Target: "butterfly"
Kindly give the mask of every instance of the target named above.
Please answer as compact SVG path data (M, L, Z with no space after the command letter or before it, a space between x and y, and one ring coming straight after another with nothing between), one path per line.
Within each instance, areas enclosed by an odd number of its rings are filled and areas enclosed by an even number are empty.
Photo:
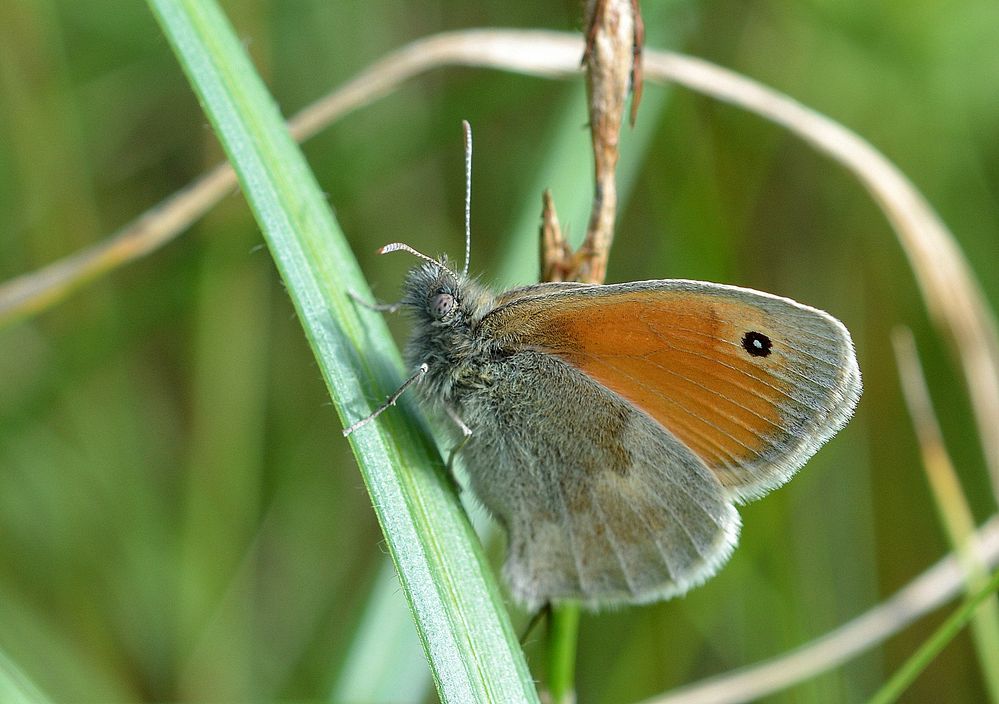
M674 279L613 284L541 283L496 294L468 276L468 258L460 272L399 242L379 251L405 250L424 260L405 279L400 307L412 314L414 326L405 357L415 371L398 393L411 386L425 405L450 417L473 492L505 528L509 539L503 573L514 599L529 609L568 599L590 607L649 602L681 594L715 574L735 548L741 522L735 505L760 497L784 483L850 419L861 395L861 377L849 331L830 314L775 295L729 285ZM345 430L351 433L394 402L396 394L384 407Z

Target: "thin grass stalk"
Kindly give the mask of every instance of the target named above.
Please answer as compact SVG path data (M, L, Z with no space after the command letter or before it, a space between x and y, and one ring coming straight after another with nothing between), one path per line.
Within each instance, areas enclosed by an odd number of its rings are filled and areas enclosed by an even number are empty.
M968 593L975 593L982 589L988 581L988 570L977 558L969 544L975 528L973 514L945 445L925 380L912 334L908 328L897 328L892 336L904 394L919 444L926 476L948 539L966 572ZM971 629L981 669L992 701L999 702L999 602L989 600L981 605L973 617Z
M957 554L951 553L926 570L889 598L833 630L809 642L766 661L723 673L646 700L643 704L741 704L755 701L836 668L881 643L919 619L965 591L966 573ZM993 570L999 563L999 516L994 516L976 532L970 544L980 562Z
M966 380L985 457L990 470L994 497L999 497L999 337L996 322L954 238L911 183L884 156L852 132L772 89L704 61L669 52L645 51L645 76L650 80L673 82L748 110L785 127L851 170L871 193L893 225L935 321L952 344ZM466 30L421 39L377 62L340 89L302 111L293 121L296 138L305 138L346 112L376 99L408 79L430 69L450 65L486 67L544 77L563 77L578 74L582 40L572 35L544 31ZM235 181L223 165L199 180L197 187L174 195L167 206L153 209L112 237L41 269L0 284L0 325L47 309L84 283L158 248L181 232L230 190Z
M845 128L771 89L705 61L669 52L645 51L645 75L650 80L672 82L741 107L784 126L851 170L864 183L893 225L936 322L951 341L962 368L974 406L976 422L993 484L993 494L999 497L999 339L996 322L953 237L911 183L875 149ZM574 35L542 31L490 30L462 30L421 39L380 60L339 89L303 110L293 120L292 129L298 139L307 138L345 113L376 100L410 78L431 69L451 65L485 67L550 78L576 75L583 42ZM200 179L196 187L179 193L108 239L39 270L0 284L0 325L46 309L86 282L156 249L180 233L230 190L235 181L223 164Z
M580 611L578 604L562 603L551 611L549 632L546 647L548 666L548 693L552 704L572 704L575 700L575 664L579 631Z
M919 675L967 624L973 617L980 605L999 589L999 572L996 572L979 591L970 598L944 622L924 644L917 650L885 685L869 700L869 704L890 704L898 700Z

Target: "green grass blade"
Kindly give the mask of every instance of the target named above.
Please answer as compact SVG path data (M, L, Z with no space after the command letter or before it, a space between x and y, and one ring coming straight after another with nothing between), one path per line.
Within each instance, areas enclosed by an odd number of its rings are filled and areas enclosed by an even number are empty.
M418 648L413 646L416 639L399 596L395 575L384 568L378 575L352 640L350 649L327 700L334 704L341 702L394 702L400 704L425 702L430 681L425 664L418 661Z
M0 701L10 704L50 704L51 700L43 694L21 669L2 652L0 652Z
M979 605L992 595L999 587L999 572L996 572L984 587L976 593L948 618L934 633L906 662L884 686L870 699L869 704L890 704L898 700L905 691L925 668L966 625L974 616Z
M346 295L346 290L368 291L361 273L301 154L286 132L281 117L216 3L203 0L149 0L152 7L239 176L241 184L285 282L341 419L355 419L369 413L371 399L380 398L399 385L401 363L384 323L376 315L357 310ZM402 412L390 411L352 436L352 445L411 606L443 701L536 701L536 693L489 568L464 515L443 476L432 441L403 398Z

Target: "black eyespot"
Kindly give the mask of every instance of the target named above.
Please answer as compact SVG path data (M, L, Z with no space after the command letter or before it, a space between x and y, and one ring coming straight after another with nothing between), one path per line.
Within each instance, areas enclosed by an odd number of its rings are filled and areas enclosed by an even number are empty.
M749 331L744 334L742 341L742 346L751 356L762 357L768 356L771 352L772 348L772 343L769 337L761 333L754 331Z
M441 292L432 297L429 304L429 310L434 317L439 320L444 318L454 310L455 306L455 300L452 294Z

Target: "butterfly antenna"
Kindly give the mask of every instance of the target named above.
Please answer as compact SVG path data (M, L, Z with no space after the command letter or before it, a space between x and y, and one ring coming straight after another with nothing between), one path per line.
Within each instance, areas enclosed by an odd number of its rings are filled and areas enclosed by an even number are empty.
M471 127L467 120L463 120L462 124L464 136L465 156L465 253L464 266L462 272L462 277L467 276L469 270L470 258L470 215L471 181L472 139Z
M377 250L377 254L384 254L396 251L406 251L424 260L435 264L440 265L440 262L416 250L407 244L397 242L384 245Z
M470 263L470 215L471 181L472 136L470 124L467 120L463 120L462 125L464 134L465 150L465 252L464 265L462 271L462 277L467 276ZM384 245L377 250L378 255L396 251L406 251L428 262L443 266L440 262L416 250L407 244L397 242Z
M384 254L396 251L405 251L417 257L435 265L451 273L452 275L457 276L454 272L440 261L435 259L416 250L405 243L396 242L382 246L375 252L379 254Z

